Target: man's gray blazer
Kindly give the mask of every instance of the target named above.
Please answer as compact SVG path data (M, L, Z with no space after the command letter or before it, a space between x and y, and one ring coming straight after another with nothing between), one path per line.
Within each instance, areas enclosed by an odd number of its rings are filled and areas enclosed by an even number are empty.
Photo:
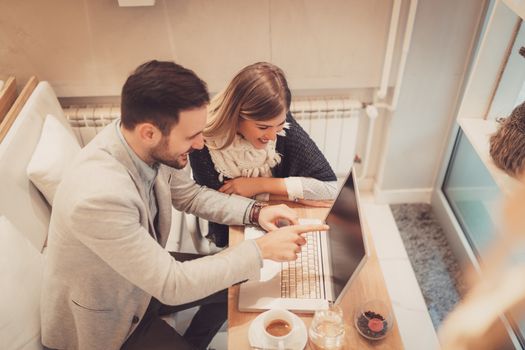
M56 349L119 349L138 324L144 314L152 296L169 305L177 305L200 299L240 281L257 276L261 265L261 258L255 243L249 240L216 255L182 263L175 260L164 248L168 237L171 220L171 203L176 209L200 216L208 220L240 225L251 200L236 196L230 196L196 185L185 172L161 165L154 187L158 205L158 220L155 231L143 185L136 169L112 123L97 135L81 152L64 176L55 196L49 231L47 254L41 305L42 341L45 346Z

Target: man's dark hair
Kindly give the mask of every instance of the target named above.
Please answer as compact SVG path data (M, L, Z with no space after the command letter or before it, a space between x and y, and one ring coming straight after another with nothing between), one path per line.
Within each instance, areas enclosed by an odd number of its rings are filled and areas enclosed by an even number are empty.
M128 77L122 89L121 104L121 118L122 124L126 129L131 130L139 123L148 122L156 126L164 135L168 135L172 127L178 123L180 111L202 107L209 102L209 96L206 85L193 71L185 68L173 62L152 60L141 65Z

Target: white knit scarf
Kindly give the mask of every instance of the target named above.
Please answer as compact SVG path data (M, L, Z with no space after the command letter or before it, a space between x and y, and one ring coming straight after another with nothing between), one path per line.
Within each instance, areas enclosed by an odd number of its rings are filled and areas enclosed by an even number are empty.
M219 174L219 179L222 183L225 177L231 179L239 177L272 177L271 169L281 162L281 155L275 151L276 141L270 140L264 149L257 149L240 135L236 134L234 139L231 145L221 150L214 149L222 143L218 139L206 140L211 158L214 164L215 169ZM277 134L281 136L286 136L284 128L283 130ZM285 128L289 128L289 124L285 122Z

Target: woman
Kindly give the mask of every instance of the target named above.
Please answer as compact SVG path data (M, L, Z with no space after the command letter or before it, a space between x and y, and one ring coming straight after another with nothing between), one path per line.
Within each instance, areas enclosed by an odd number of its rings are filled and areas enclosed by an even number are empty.
M295 120L289 111L291 96L283 71L273 64L262 62L245 67L237 74L223 92L214 97L209 107L209 119L204 131L206 147L189 155L194 178L197 183L226 193L261 199L287 199L295 201L314 201L334 199L337 193L337 179L328 162L313 141ZM228 227L210 222L208 238L220 247L228 244Z

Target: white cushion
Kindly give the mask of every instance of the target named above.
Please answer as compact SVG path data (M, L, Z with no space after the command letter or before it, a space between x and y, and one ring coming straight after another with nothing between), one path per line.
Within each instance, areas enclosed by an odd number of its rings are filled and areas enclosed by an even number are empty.
M50 205L52 205L55 192L64 172L73 159L80 150L80 146L71 129L67 129L65 125L52 115L47 115L42 130L41 136L30 161L27 168L27 174L29 178L44 196Z
M4 217L0 217L0 349L42 349L40 337L40 295L44 258L24 236Z

